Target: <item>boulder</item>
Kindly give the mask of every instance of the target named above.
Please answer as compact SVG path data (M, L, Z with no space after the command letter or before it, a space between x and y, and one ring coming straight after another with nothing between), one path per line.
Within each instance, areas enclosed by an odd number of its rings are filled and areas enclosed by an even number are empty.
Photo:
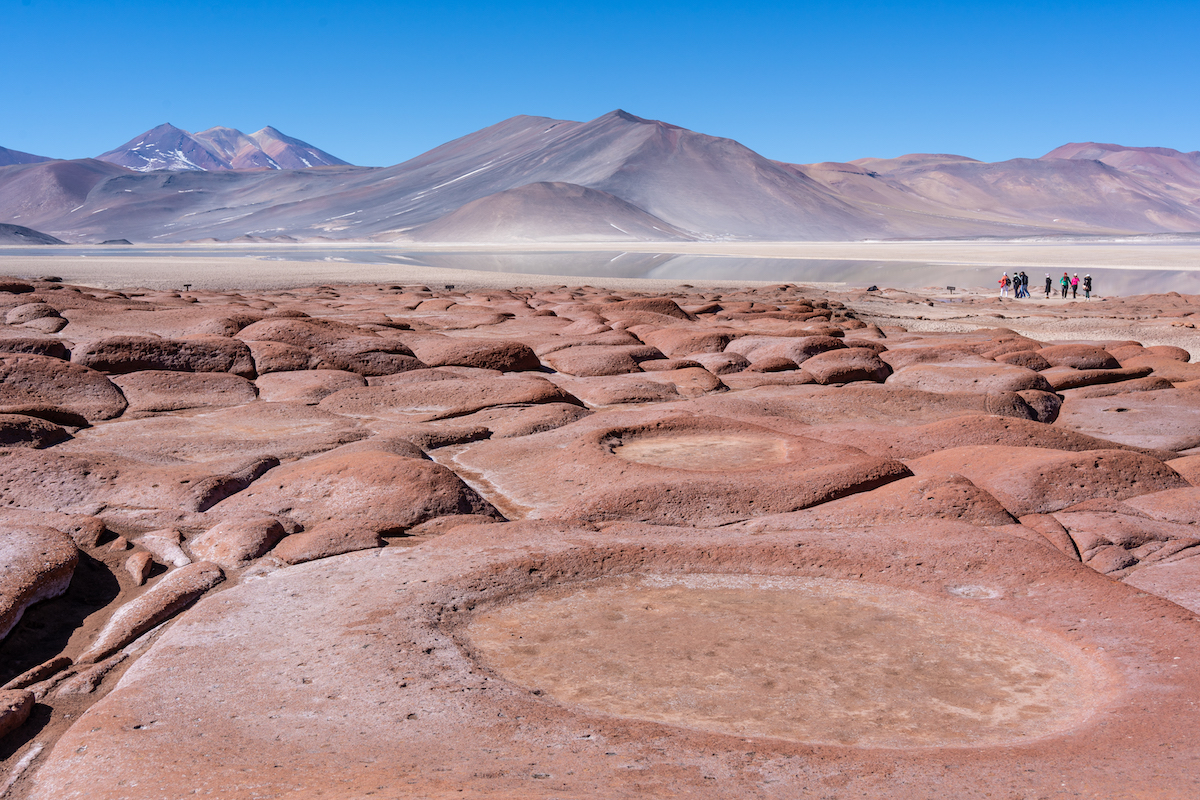
M1052 366L1064 366L1082 370L1109 369L1116 369L1122 366L1108 351L1096 346L1081 344L1065 344L1044 347L1037 352Z
M314 405L328 395L345 388L363 387L367 384L366 379L359 374L342 370L298 370L294 371L273 372L265 375L260 374L255 382L260 400L268 402L293 402Z
M811 375L819 385L842 384L857 381L884 382L891 373L891 369L871 348L846 348L817 354L805 360L803 364L804 371Z
M196 408L236 406L254 401L257 396L255 385L240 375L211 372L184 372L160 370L149 370L115 376L112 380L119 387L129 403L128 412L162 412Z
M982 393L1015 392L1030 390L1053 391L1050 383L1040 374L1024 367L977 359L979 360L936 363L921 363L897 369L886 381L887 385L937 393L960 392Z
M542 377L515 375L485 379L463 379L343 389L328 396L318 403L319 409L343 416L423 421L463 416L488 407L513 404L578 403L576 399Z
M26 608L36 602L63 594L69 585L79 558L77 548L69 536L53 528L39 525L6 523L0 529L0 639L5 638L21 618Z
M816 355L829 351L843 348L844 344L840 339L828 336L780 337L751 335L732 340L726 348L726 352L744 355L752 364L770 358L783 358L799 364Z
M656 348L646 345L612 346L581 345L554 351L541 356L546 364L558 372L579 377L589 377L617 375L641 371L638 363L645 360L665 358L663 354Z
M0 740L24 724L31 714L36 701L33 693L24 689L0 690Z
M167 339L145 336L129 336L125 335L88 342L74 348L71 361L103 372L119 374L149 370L165 370L191 372L226 372L252 379L256 374L251 352L244 342L222 336L203 336L184 339Z
M365 376L390 374L425 367L403 342L393 336L385 337L355 326L330 320L302 319L265 319L248 325L235 335L245 342L277 342L308 352L312 358L297 368L314 369L338 369L357 373ZM291 350L291 362L299 365L301 360L295 350Z
M406 339L414 355L424 363L432 367L447 366L463 366L497 370L505 372L538 370L542 367L539 358L529 346L515 341L492 341L470 338L452 338L448 336L423 336Z
M945 450L906 462L916 475L959 473L997 498L1013 516L1053 513L1093 497L1121 500L1186 486L1186 481L1161 461L1146 455L1120 450L1061 451L1034 447L968 446Z
M106 420L119 416L128 405L120 389L101 373L82 365L68 363L56 358L30 354L0 355L0 406L50 404L91 420Z
M45 448L72 438L64 429L53 423L37 417L18 414L0 413L0 447L16 447Z
M382 547L385 543L376 529L371 525L349 520L339 521L320 523L310 530L285 537L274 549L273 555L286 564L296 564L357 551Z
M639 338L648 345L655 347L670 357L691 356L697 354L717 354L723 351L736 334L732 331L724 330L697 330L691 327L669 327L638 334Z
M380 534L393 534L431 518L451 514L496 514L495 509L447 468L431 462L380 451L326 454L283 465L271 470L246 490L214 506L208 516L218 519L244 518L287 515L307 528L344 519Z
M1056 425L1100 438L1133 446L1178 451L1200 446L1200 392L1176 389L1127 393L1097 397L1069 396L1064 402Z
M154 627L171 618L192 604L206 592L224 580L224 574L216 564L199 562L171 571L161 578L148 590L119 608L112 616L93 642L75 661L79 664L91 664L102 660L115 653Z
M227 570L236 569L265 554L288 533L276 518L272 517L229 518L189 541L189 548L198 558L215 563Z

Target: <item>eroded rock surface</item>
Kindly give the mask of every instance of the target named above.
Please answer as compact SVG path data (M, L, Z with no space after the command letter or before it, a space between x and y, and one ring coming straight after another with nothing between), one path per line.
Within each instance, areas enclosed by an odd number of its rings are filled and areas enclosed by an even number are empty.
M919 293L844 291L787 285L648 293L592 287L321 286L250 292L120 292L25 280L0 282L0 618L13 632L0 642L0 723L7 762L27 765L10 792L14 800L80 798L392 796L449 797L1061 797L1194 797L1200 753L1200 641L1195 584L1200 571L1200 403L1196 297L1105 298L1101 303L1017 306L967 294L938 305Z

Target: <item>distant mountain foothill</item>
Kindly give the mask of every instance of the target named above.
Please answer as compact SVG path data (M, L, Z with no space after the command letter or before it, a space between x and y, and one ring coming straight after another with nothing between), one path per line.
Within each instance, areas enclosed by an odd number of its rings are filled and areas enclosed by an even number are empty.
M269 126L251 134L220 126L193 134L165 123L93 159L61 160L0 148L0 222L52 239L85 244L117 239L154 243L243 240L516 243L723 240L787 241L1089 235L1179 234L1200 232L1200 152L1094 143L1069 143L1043 156L990 163L948 154L912 154L891 159L866 158L847 163L792 164L771 160L735 142L617 111L584 123L520 115L460 138L393 167L357 167Z

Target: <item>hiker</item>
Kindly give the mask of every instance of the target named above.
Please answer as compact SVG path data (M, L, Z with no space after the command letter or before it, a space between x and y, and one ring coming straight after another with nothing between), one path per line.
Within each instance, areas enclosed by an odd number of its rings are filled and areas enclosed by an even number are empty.
M1076 272L1070 282L1072 293L1072 299L1077 299L1077 295L1080 281L1080 278Z
M1008 297L1010 281L1009 277L1005 271L999 280L1001 297Z
M1023 270L1019 274L1019 285L1018 296L1020 297L1029 298L1029 293L1028 287L1029 283L1029 277Z
M1062 299L1066 299L1070 281L1068 273L1064 272L1063 276L1059 281L1061 288L1061 295Z
M1052 280L1051 276L1048 272L1045 277L1045 296L1047 300L1051 294L1052 288Z
M1089 274L1084 276L1083 282L1083 286L1086 300L1090 300L1091 290L1092 292L1092 278Z

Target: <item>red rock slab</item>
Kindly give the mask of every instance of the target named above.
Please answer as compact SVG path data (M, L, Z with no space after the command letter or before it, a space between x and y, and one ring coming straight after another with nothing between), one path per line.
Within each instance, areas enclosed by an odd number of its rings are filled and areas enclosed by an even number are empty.
M1154 375L1175 382L1191 381L1200 379L1200 364L1183 362L1171 356L1157 355L1146 355L1123 360L1121 365L1127 368L1151 368Z
M669 357L679 357L702 353L721 353L736 335L735 331L722 329L714 330L690 327L672 327L653 330L643 333L638 333L638 337L647 344L657 348Z
M541 368L541 363L534 351L527 345L516 341L493 341L471 338L454 338L447 336L423 336L405 338L417 358L431 367L450 366L462 366L496 370L506 372L537 370Z
M0 413L0 447L17 447L44 448L71 439L70 435L61 427L41 418L25 415Z
M1083 344L1064 344L1043 347L1038 353L1053 366L1065 366L1082 370L1105 369L1115 369L1122 366L1112 354L1102 348Z
M1078 369L1067 366L1055 366L1040 372L1048 380L1055 392L1102 384L1112 384L1147 377L1151 371L1148 367L1107 369Z
M35 704L35 696L32 692L22 689L0 691L0 739L23 725L30 715Z
M960 475L952 474L903 478L875 489L825 503L799 511L765 516L731 525L729 529L750 531L852 528L904 523L932 519L948 520L982 526L1012 526L1016 521L996 499Z
M385 541L373 526L350 521L337 520L318 524L311 530L292 534L281 541L271 554L283 564L292 565L348 553L384 547Z
M742 374L721 376L731 388L748 390L724 394L715 394L693 401L693 407L704 413L727 417L731 409L740 414L789 418L798 422L815 425L862 421L888 425L907 425L924 424L961 415L987 413L1030 419L1037 415L1015 392L990 395L971 393L935 393L890 386L859 383L840 387L813 385L810 376L792 383L806 383L810 385L770 386L765 381L756 388L744 387ZM761 375L754 378L769 379L771 375Z
M664 358L663 354L656 348L645 345L611 346L580 345L546 353L541 356L545 363L558 372L580 377L590 377L616 375L642 371L638 365L640 361Z
M1119 394L1138 392L1155 391L1174 388L1171 382L1163 378L1151 376L1121 381L1121 383L1092 385L1077 389L1066 390L1063 397L1087 398L1107 397Z
M1200 615L1200 558L1190 556L1171 561L1140 566L1130 571L1121 580L1127 584L1175 603Z
M79 432L73 440L55 448L72 451L130 454L146 460L171 462L183 460L199 462L274 456L283 459L295 458L326 450L368 437L372 432L356 421L302 403L268 403L260 401L241 406L177 415L114 422Z
M1142 786L1147 797L1190 798L1200 749L1192 734L1200 718L1200 639L1192 612L1111 580L1040 545L962 524L931 522L885 528L761 533L613 526L601 533L566 526L524 523L459 529L417 548L390 548L313 562L228 589L197 604L158 639L112 692L91 707L49 752L29 792L33 800L144 800L193 791L225 798L344 796L543 798L562 797L867 797L896 800L918 797L1121 797ZM751 715L787 683L770 640L802 620L812 632L787 650L789 665L827 655L829 663L804 672L821 675L819 713L804 708L784 735L762 735ZM919 681L881 692L896 657L914 660L924 628L943 635L945 651L921 648L920 665L946 676L937 699L902 695ZM755 611L790 590L800 614L755 619L731 637L738 647L702 646L728 632L738 602ZM505 621L524 612L525 653L500 647ZM1028 678L1047 702L1020 717L1021 693L1004 690ZM855 708L875 707L878 731L853 744ZM895 721L932 704L945 710L945 726ZM739 695L747 652L758 658L756 691ZM710 662L729 669L713 693L698 672ZM662 647L644 646L656 607L663 616ZM731 705L724 723L703 715L702 708L725 700ZM986 693L967 676L1009 672ZM576 652L570 673L538 672ZM640 686L615 670L636 657ZM663 700L690 691L695 702L664 709ZM677 645L674 630L696 634L693 647ZM860 685L872 688L857 699L834 693ZM971 669L952 671L967 650L975 654ZM559 626L577 621L575 636L559 635ZM587 601L601 595L621 600L621 606ZM642 598L658 601L638 613L631 608ZM826 629L836 646L821 650Z
M149 370L169 370L189 372L227 372L249 378L255 377L254 362L249 349L244 342L222 336L203 336L186 339L167 339L143 336L118 336L80 344L72 352L72 361L99 371L118 374Z
M951 362L922 363L897 369L886 381L888 385L921 391L942 393L953 392L991 393L1030 390L1052 391L1052 385L1040 374L1024 367L979 359L970 361L963 360Z
M121 389L129 404L127 411L140 412L159 412L208 407L223 407L240 405L254 401L257 397L255 385L245 378L233 374L150 370L115 376L112 381Z
M897 461L871 457L854 448L830 444L731 419L683 415L649 410L602 413L546 433L516 439L480 441L453 456L453 462L492 487L507 516L601 520L621 519L703 525L717 525L761 515L796 510L883 485L911 473ZM546 452L554 452L555 458L547 462Z
M445 366L447 367L417 369L406 372L383 376L373 376L366 379L366 385L373 386L390 386L438 380L452 380L466 378L486 379L499 377L505 374L497 370L456 366Z
M688 357L717 376L744 371L750 364L749 360L739 354L731 353L695 353Z
M580 378L556 373L551 378L556 385L591 408L603 408L615 405L657 403L679 400L683 397L673 383L656 380L643 372L630 375Z
M70 353L62 339L57 337L40 335L27 331L15 331L0 329L0 353L23 353L39 355L67 360L70 358Z
M1200 445L1200 393L1174 389L1123 394L1092 398L1072 396L1065 399L1056 425L1100 438L1135 446L1177 451L1184 450Z
M190 304L185 307L148 307L143 309L115 308L110 304L96 303L90 308L64 310L63 314L70 320L71 335L89 339L99 339L117 335L143 336L149 334L168 339L199 335L231 336L245 326L264 317L263 311L242 305L231 305L223 302L213 305Z
M213 562L226 569L236 569L265 554L288 533L275 517L229 518L189 541L188 545L191 552L201 560Z
M1170 465L1173 469L1184 477L1194 486L1200 486L1200 454L1171 459Z
M217 519L288 516L308 528L327 523L345 521L380 534L400 533L407 528L434 517L455 514L496 514L495 509L445 466L380 450L357 452L334 452L282 465L268 472L244 491L213 506L208 516Z
M895 370L901 369L919 364L942 363L954 363L966 360L973 360L980 352L980 344L953 341L931 345L926 339L909 344L894 344L880 357Z
M592 411L581 406L567 403L547 403L543 404L518 405L484 409L475 413L443 422L421 424L420 439L433 438L428 445L440 444L436 439L438 431L448 433L466 426L470 429L481 427L484 432L478 435L472 435L447 444L460 444L487 438L513 438L552 430L590 415ZM397 433L413 442L414 434L404 430ZM361 446L367 446L374 440L366 440Z
M866 348L848 347L842 350L836 350L818 354L806 360L803 365L804 371L813 376L816 383L824 385L833 384L841 384L858 381L883 382L893 371L873 350Z
M868 426L852 424L819 426L809 429L807 435L826 441L857 447L867 453L881 457L907 460L958 447L993 445L1012 447L1030 447L1077 452L1093 450L1118 449L1142 452L1161 460L1173 457L1173 452L1148 450L1122 445L1034 421L994 415L976 414L959 416L921 426Z
M243 489L278 461L272 458L252 458L222 465L225 469L218 470L214 464L149 464L114 454L62 452L57 448L43 451L17 450L0 459L0 498L7 505L44 511L72 513L108 518L143 511L161 509L171 512L198 512Z
M1050 369L1052 365L1035 350L1018 350L993 357L996 362L1016 365L1039 372Z
M18 354L0 356L0 406L50 404L82 416L89 420L105 420L119 416L128 405L119 388L100 372L78 364L72 364L47 356Z
M760 336L751 335L732 340L726 348L726 352L742 355L754 363L770 358L783 358L799 364L816 355L845 347L841 339L829 336L804 336L800 337Z
M1016 393L1033 412L1033 419L1039 422L1050 424L1056 421L1061 409L1063 398L1057 393L1037 390L1025 390ZM1012 416L1021 416L1018 412Z
M407 421L427 421L462 416L490 407L516 404L573 403L577 400L541 376L515 375L484 379L463 379L353 388L338 391L321 400L317 408L331 413L349 417L392 419Z
M365 386L367 381L359 374L341 370L299 370L297 371L273 372L268 375L260 375L255 382L260 399L269 402L294 402L315 405L326 396L342 389Z
M1140 563L1152 563L1169 558L1180 552L1200 545L1200 527L1170 523L1134 515L1093 511L1062 511L1053 515L1069 534L1074 542L1083 562L1100 572L1111 574L1132 568Z
M261 376L270 373L317 369L322 360L320 356L310 350L291 344L278 342L250 340L246 342L254 360L257 374Z
M606 327L603 331L585 334L581 332L576 335L556 335L543 337L539 339L526 338L525 340L540 358L556 351L578 346L613 347L647 347L634 335L625 331L614 331Z
M238 332L237 337L243 341L276 342L309 352L313 357L301 368L312 369L339 369L358 373L365 376L390 374L425 367L405 344L394 336L382 336L355 326L330 320L302 319L267 319L249 325ZM296 351L290 351L297 363Z
M994 496L1015 516L1052 513L1093 497L1122 500L1184 486L1187 482L1168 466L1155 458L1130 451L1106 450L1071 452L1032 447L966 446L942 451L906 462L915 475L959 473Z
M96 548L108 533L103 521L93 516L62 513L51 511L38 511L24 508L4 507L0 509L0 525L20 525L31 524L54 528L69 536L79 548Z
M1200 487L1189 486L1166 490L1156 493L1129 499L1126 503L1131 507L1156 519L1194 526L1200 536Z
M78 552L71 538L59 530L41 525L5 522L0 529L0 639L5 638L21 618L26 608L38 601L58 596L66 591L78 561Z
M113 615L88 648L75 660L77 664L91 664L106 658L132 642L144 633L188 607L206 592L224 580L224 574L216 564L199 562L172 570L155 583L150 589L119 608Z

